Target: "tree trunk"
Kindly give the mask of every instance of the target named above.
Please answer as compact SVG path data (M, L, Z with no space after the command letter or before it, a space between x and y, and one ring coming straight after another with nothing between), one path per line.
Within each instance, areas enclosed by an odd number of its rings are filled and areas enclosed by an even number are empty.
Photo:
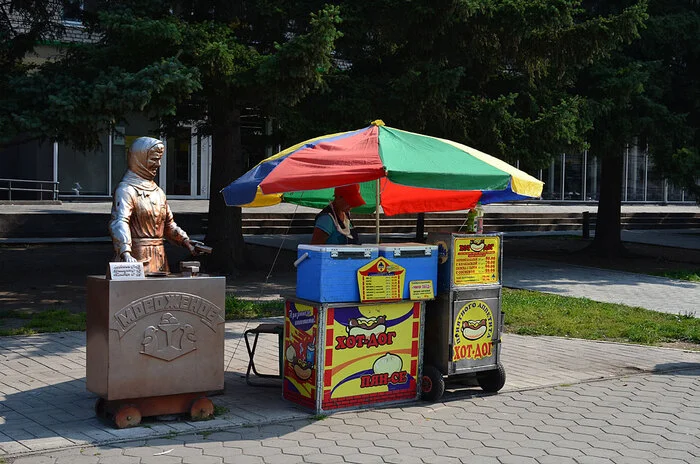
M207 261L209 271L230 275L245 267L245 245L242 232L242 216L241 207L227 207L220 191L231 182L243 174L242 151L240 123L240 111L228 102L222 101L214 104L210 115L213 128L212 137L212 156L210 186L210 194L206 243L213 248L212 254Z
M597 215L595 236L589 250L598 256L611 258L621 256L624 252L624 247L621 240L621 210L622 190L623 158L618 152L611 156L603 156L601 164L601 188Z

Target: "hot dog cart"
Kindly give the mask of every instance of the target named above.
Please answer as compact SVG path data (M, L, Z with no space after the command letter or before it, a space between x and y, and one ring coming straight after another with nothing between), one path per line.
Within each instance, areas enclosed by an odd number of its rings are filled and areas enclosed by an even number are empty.
M284 398L320 413L326 411L364 407L381 404L419 400L423 345L423 324L425 301L434 298L437 278L437 245L408 243L376 245L299 245L298 250L296 296L287 298L285 304L283 390Z
M503 327L503 313L501 307L502 234L429 234L427 242L438 246L438 294L436 299L426 303L424 334L425 340L422 393L424 399L435 401L443 395L445 388L445 379L469 382L475 380L484 391L491 392L499 391L505 383L505 371L500 361L500 346Z

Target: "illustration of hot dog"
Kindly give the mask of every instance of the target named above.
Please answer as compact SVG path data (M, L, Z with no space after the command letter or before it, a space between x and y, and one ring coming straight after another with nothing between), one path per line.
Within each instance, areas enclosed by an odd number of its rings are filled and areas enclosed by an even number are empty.
M290 363L293 370L297 378L301 380L308 380L312 374L313 362L310 362L297 355L296 349L292 345L288 345L286 352L286 360Z
M350 319L347 328L348 335L353 336L362 334L367 335L384 333L386 330L386 315L381 316L371 317L359 317Z
M483 239L477 239L473 240L470 240L470 249L475 252L480 252L485 249L485 244Z
M474 341L479 339L484 336L487 330L487 319L482 319L480 320L466 320L462 322L462 334L466 339Z

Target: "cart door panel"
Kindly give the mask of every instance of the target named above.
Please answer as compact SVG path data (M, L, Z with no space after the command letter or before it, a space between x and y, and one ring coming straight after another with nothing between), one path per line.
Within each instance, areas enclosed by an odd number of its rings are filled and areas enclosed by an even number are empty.
M453 302L450 341L451 351L450 356L451 362L450 373L460 373L483 370L487 367L492 367L497 364L499 356L500 333L501 325L500 288L470 292L470 299L457 299Z

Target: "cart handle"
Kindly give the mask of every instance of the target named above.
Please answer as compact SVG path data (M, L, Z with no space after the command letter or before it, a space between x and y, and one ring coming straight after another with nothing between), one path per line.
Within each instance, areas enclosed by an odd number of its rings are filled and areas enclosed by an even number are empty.
M294 267L298 267L299 264L310 256L308 252L306 252L293 263Z

